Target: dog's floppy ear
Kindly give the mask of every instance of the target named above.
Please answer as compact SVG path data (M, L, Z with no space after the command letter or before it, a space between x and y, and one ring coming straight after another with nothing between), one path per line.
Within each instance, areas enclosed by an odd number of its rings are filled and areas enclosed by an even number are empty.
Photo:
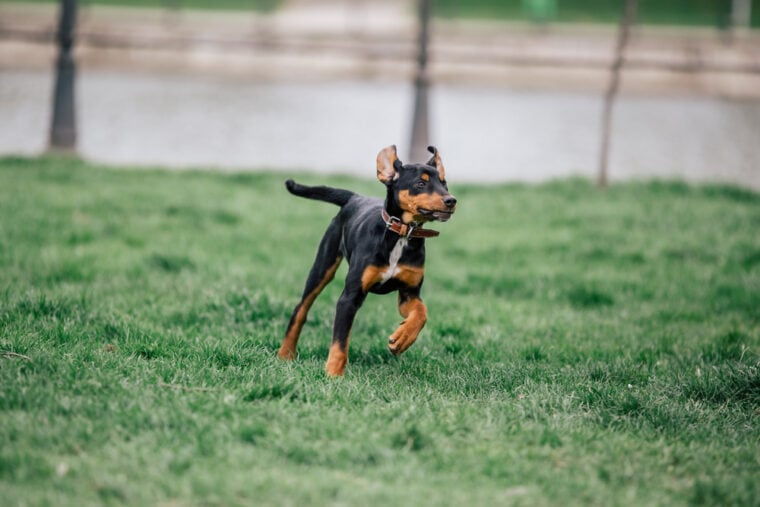
M445 182L445 169L441 159L440 154L436 147L432 146L428 146L428 151L433 154L433 155L427 163L427 165L435 167L438 171L440 180Z
M398 172L402 165L401 161L398 159L395 145L391 145L379 151L377 158L377 176L378 180L387 185L398 179Z

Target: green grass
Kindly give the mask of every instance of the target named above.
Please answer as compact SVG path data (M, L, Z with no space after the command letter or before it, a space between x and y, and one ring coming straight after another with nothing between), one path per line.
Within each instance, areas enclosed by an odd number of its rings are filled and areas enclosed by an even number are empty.
M450 18L470 18L594 23L618 23L621 15L624 0L433 0L433 11L435 15ZM730 2L725 0L640 0L637 21L646 24L687 25L725 27L730 19ZM283 0L82 0L79 5L104 5L157 8L179 8L247 11L251 10L270 11L277 9ZM760 9L754 8L751 13L751 25L755 28L760 27ZM50 3L58 0L0 0L4 2Z
M457 214L428 245L427 276L423 293L431 319L415 345L398 360L386 352L386 339L399 321L394 296L370 296L355 323L346 377L333 381L324 376L332 316L345 266L315 305L301 339L300 358L292 364L274 358L292 306L296 303L321 233L336 208L286 195L282 175L108 169L62 158L0 159L0 495L3 505L632 505L759 505L760 445L760 195L729 186L691 186L677 182L629 183L600 192L582 179L538 185L457 185L456 168L449 168L451 188L461 203ZM383 188L375 181L301 175L305 183L325 182L380 196Z
M547 21L594 23L618 23L623 10L624 0L471 0L466 2L459 0L434 0L438 14L445 17L458 17ZM722 0L640 0L637 12L637 22L644 24L684 25L725 27L729 21L731 2ZM753 27L760 27L760 15L753 11L751 23Z

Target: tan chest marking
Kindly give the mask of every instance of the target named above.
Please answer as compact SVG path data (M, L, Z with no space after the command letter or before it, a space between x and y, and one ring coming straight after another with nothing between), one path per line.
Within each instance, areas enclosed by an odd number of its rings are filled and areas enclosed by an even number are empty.
M385 266L368 266L364 271L362 277L362 288L366 293L373 285L385 283L391 279L396 279L409 286L414 287L420 284L424 273L424 267L399 264L399 260L404 248L408 242L405 238L400 238L394 247L389 257L389 264Z

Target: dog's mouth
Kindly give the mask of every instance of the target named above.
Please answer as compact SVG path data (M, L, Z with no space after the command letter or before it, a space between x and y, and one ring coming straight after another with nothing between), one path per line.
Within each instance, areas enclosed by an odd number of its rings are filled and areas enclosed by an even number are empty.
M431 210L420 208L418 208L418 212L424 217L433 220L444 222L448 221L451 217L454 212L454 209L444 210Z

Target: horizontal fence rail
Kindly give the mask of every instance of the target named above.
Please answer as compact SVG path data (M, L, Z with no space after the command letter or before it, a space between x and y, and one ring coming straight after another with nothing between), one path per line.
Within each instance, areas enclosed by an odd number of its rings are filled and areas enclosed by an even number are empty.
M185 51L189 48L204 47L223 49L248 49L263 53L324 54L357 58L376 58L413 62L416 57L416 40L411 36L406 40L378 36L366 37L348 36L337 38L295 36L279 37L270 33L245 37L189 36L177 34L159 35L142 34L138 35L109 33L97 31L81 30L77 34L78 44L98 49L155 50ZM460 46L452 47L452 43L438 42L433 35L430 44L431 62L438 64L473 64L477 65L552 68L607 69L612 65L614 57L609 51L600 51L598 55L588 56L530 54L508 48L490 47L485 52L480 45ZM700 73L705 72L751 74L760 74L760 61L721 61L705 58L693 51L687 59L671 56L648 57L633 54L626 57L625 69L658 70L680 73ZM30 29L7 27L0 27L0 40L15 40L43 44L54 44L56 33L51 29Z

